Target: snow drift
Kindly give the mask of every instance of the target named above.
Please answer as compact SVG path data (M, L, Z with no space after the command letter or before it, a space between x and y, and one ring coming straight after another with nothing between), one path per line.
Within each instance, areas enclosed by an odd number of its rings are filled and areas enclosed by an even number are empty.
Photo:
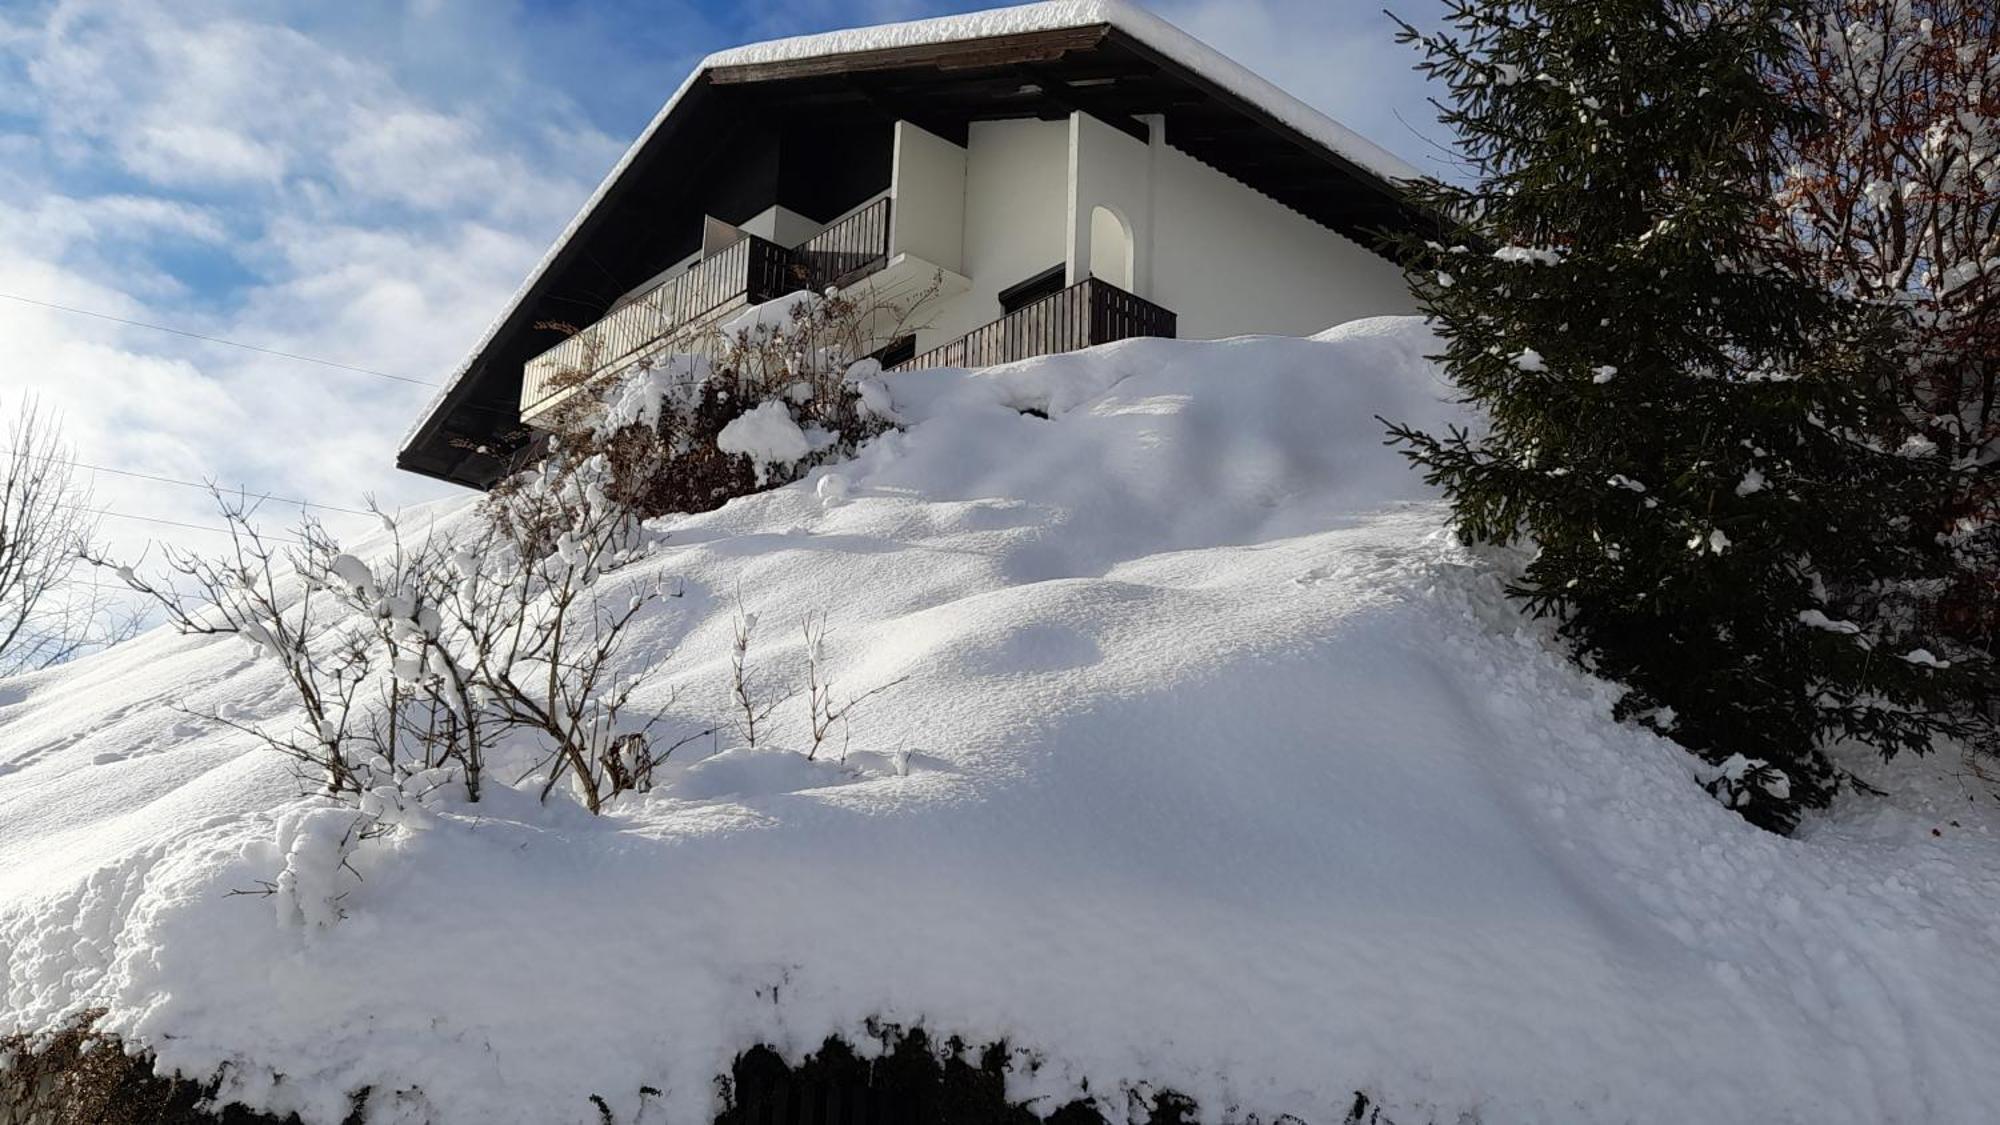
M655 702L689 731L726 717L735 600L764 621L751 661L776 683L798 673L800 614L827 613L826 660L852 692L908 678L857 713L844 759L805 761L802 707L780 708L775 748L701 742L674 756L656 792L622 797L605 818L507 790L366 843L345 871L320 854L345 812L299 796L285 761L174 712L172 701L278 717L280 685L237 644L159 633L63 669L0 683L0 1030L49 1027L83 1008L106 1008L102 1026L195 1075L226 1065L231 1097L333 1123L362 1086L378 1120L595 1122L594 1093L626 1121L705 1121L731 1057L760 1040L797 1054L877 1018L1021 1050L1015 1093L1047 1111L1088 1087L1115 1115L1119 1090L1172 1087L1208 1115L1336 1121L1361 1089L1398 1121L1976 1121L2000 1103L2000 874L1991 817L1934 766L1870 771L1894 796L1854 801L1792 841L1759 834L1700 792L1688 755L1609 718L1613 690L1570 669L1500 596L1502 562L1469 557L1441 531L1441 508L1383 441L1376 414L1436 427L1455 419L1415 321L1380 319L1305 340L1137 341L988 371L891 376L888 389L906 428L795 485L657 526L665 545L635 571L683 590L646 622L633 659L669 662ZM287 897L230 897L284 870L298 874ZM443 525L470 517L460 505L425 515Z

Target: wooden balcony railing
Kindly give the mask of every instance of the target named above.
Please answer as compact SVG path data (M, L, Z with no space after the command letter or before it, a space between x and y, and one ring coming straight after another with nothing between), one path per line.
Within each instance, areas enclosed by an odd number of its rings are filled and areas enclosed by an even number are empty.
M890 200L885 197L831 226L794 250L795 259L815 289L849 285L883 266L888 256Z
M794 250L748 235L615 310L524 364L521 400L522 414L531 413L563 390L623 364L672 335L728 309L760 303L797 290L850 284L879 268L887 260L889 199L885 198L840 221Z
M947 344L918 355L898 366L899 371L946 367L983 367L1037 356L1050 355L1135 337L1175 337L1177 314L1101 280L1092 277L1024 307Z

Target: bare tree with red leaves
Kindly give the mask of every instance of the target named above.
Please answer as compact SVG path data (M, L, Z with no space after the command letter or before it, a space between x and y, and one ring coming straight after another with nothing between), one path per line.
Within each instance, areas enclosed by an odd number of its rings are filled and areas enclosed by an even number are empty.
M1803 266L1843 291L1905 309L1910 330L1904 433L1882 435L1916 456L1934 451L1962 468L1959 494L1940 498L1936 517L1940 533L1950 536L1962 561L1962 579L1927 607L1951 635L1992 652L2000 629L2000 18L1988 0L1808 0L1796 29L1799 51L1777 65L1774 81L1817 119L1814 127L1782 137L1773 172L1776 191L1791 220L1785 232Z

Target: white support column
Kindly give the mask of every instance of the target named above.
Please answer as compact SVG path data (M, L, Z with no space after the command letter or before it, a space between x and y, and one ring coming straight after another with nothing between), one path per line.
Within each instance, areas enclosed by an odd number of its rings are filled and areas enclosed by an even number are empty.
M890 257L904 253L952 272L963 272L966 205L967 150L903 120L894 126L890 220Z
M1163 144L1164 123L1157 118L1146 118L1152 143L1145 143L1085 113L1077 112L1070 116L1066 281L1072 285L1091 275L1093 255L1099 256L1100 272L1141 297L1150 293L1154 229L1154 174L1158 146ZM1102 236L1113 231L1126 244L1121 248L1101 244L1104 239L1093 239L1093 228ZM1117 260L1121 254L1129 256L1129 265L1105 266L1106 254ZM1100 207L1116 220L1115 226L1103 215L1092 216Z

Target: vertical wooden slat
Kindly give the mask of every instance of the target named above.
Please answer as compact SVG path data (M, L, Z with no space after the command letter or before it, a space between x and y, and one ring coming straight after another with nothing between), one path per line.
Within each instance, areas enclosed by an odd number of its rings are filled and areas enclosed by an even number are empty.
M888 222L890 199L884 198L843 219L804 244L793 255L804 276L805 283L815 289L850 283L856 276L879 266L886 261L888 250Z

